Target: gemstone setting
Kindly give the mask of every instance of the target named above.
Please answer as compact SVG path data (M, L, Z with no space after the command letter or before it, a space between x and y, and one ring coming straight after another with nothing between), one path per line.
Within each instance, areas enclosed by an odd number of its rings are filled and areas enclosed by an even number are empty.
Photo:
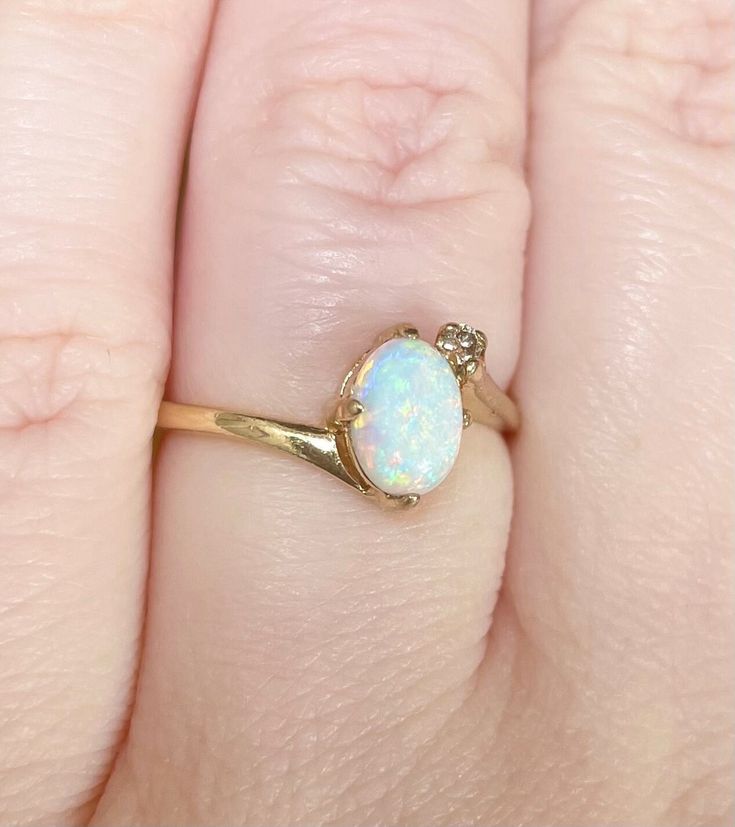
M436 346L449 362L461 384L474 374L484 357L487 345L487 337L482 331L469 325L451 322L442 326L437 335Z
M420 495L430 491L444 480L453 466L458 454L463 426L463 409L459 382L451 364L434 346L418 338L397 337L382 344L366 356L352 380L351 395L364 409L349 424L350 448L361 472L374 487L391 496Z

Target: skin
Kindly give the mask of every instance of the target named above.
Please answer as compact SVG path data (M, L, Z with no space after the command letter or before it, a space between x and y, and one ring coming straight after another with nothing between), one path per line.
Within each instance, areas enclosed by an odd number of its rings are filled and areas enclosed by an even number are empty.
M734 7L726 0L421 0L222 2L217 9L204 0L3 0L0 20L0 824L491 825L731 825L734 713L732 401ZM522 406L523 430L510 442L478 426L466 431L460 461L444 485L408 514L386 513L327 476L289 458L193 435L169 435L160 447L152 483L151 438L161 397L319 423L350 360L389 323L413 320L428 338L449 317L472 322L489 333L488 365ZM182 161L191 129L188 174L182 196Z

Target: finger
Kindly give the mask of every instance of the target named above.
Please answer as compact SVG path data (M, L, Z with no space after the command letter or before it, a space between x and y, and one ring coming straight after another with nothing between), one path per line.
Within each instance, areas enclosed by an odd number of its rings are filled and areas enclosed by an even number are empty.
M430 337L447 318L467 319L490 332L489 365L500 381L508 380L516 356L527 201L521 171L524 122L525 10L516 1L342 4L277 2L222 5L195 129L178 295L173 396L318 424L348 365L382 327L408 319ZM138 781L137 822L167 821L285 823L361 820L470 693L499 579L509 520L512 485L503 440L480 427L468 430L460 468L414 512L389 515L324 475L289 458L209 440L177 436L165 443L158 481L154 594L142 688L124 764L103 805L102 819L119 824ZM178 757L140 794L141 772L164 754ZM197 755L202 738L217 757L217 791L209 785L210 758ZM175 810L183 782L192 799Z
M125 726L137 660L148 537L150 439L169 350L171 243L182 142L207 24L208 4L133 2L101 3L5 0L0 11L0 522L0 822L5 823L81 823L89 816Z
M580 802L580 818L606 807L606 823L728 823L721 811L729 797L729 744L724 734L732 725L728 668L721 653L732 651L731 467L726 447L732 427L731 324L733 254L732 155L733 6L728 2L624 2L539 4L538 56L533 80L533 140L531 152L534 222L531 234L524 347L517 383L526 423L516 451L519 499L505 592L534 659L539 695L559 702L548 729L557 734L554 716L563 716L566 739L549 738L548 751L586 767L592 799Z

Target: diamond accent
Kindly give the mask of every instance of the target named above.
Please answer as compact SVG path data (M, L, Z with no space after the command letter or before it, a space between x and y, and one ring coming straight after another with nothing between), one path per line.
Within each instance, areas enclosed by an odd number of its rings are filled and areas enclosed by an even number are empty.
M436 347L448 361L452 367L460 383L464 383L468 378L474 374L484 357L487 345L487 336L482 331L467 324L452 322L442 326L437 335L436 342Z

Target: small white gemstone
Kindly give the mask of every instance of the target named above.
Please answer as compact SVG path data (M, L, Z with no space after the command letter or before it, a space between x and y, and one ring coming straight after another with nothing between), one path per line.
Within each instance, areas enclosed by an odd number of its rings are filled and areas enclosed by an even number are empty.
M463 426L463 412L460 388L451 366L435 347L420 339L396 338L376 348L367 358L355 377L351 395L362 403L364 410L350 425L350 435L353 452L362 472L375 487L388 494L399 496L405 494L424 494L442 482L453 466L458 453Z

